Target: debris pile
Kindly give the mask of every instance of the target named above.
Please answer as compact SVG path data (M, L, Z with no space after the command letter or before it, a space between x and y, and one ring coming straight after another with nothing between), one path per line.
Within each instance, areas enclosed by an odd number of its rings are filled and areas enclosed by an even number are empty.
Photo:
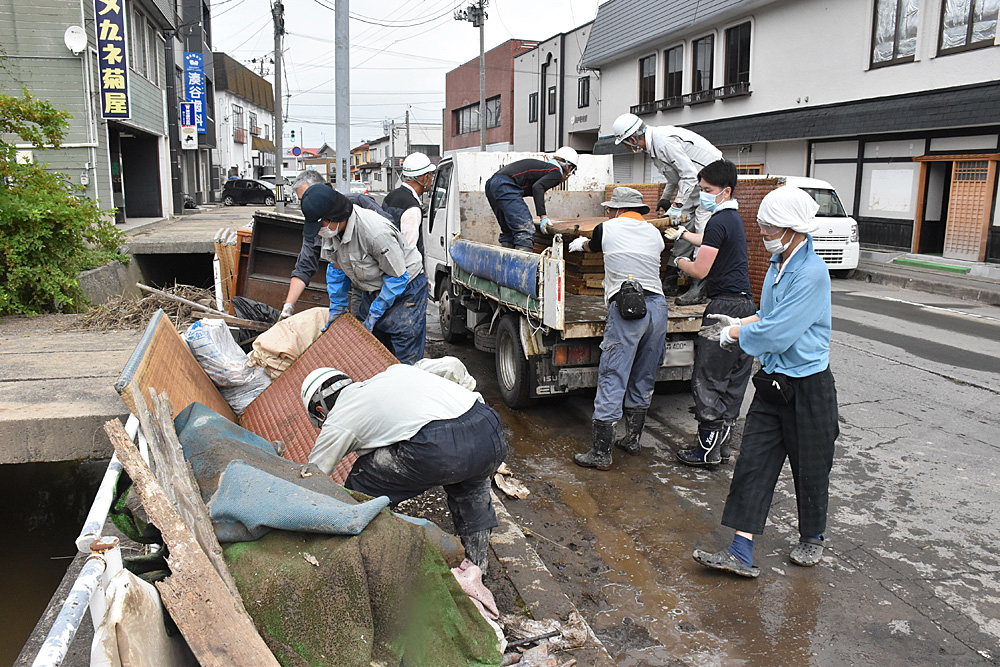
M94 307L75 323L74 330L102 331L122 329L144 329L156 311L162 309L178 331L183 330L198 319L192 315L195 310L190 306L157 294L148 294L141 298L118 296L111 298L104 304ZM176 283L161 290L169 294L214 308L215 304L214 296L211 290Z

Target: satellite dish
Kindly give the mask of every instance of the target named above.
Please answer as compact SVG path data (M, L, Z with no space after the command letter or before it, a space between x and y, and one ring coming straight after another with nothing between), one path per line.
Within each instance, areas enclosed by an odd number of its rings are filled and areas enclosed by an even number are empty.
M64 42L67 48L72 52L77 55L84 51L87 47L88 43L87 35L83 28L79 26L69 26L64 33Z

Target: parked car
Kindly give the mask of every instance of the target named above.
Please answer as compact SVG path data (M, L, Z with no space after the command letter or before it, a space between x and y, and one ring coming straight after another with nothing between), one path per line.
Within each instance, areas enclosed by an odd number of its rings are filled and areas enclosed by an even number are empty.
M251 204L262 204L266 206L274 206L276 202L275 190L273 186L265 182L252 179L232 179L225 183L222 193L222 203L227 206Z
M857 222L847 214L833 186L829 183L820 179L788 176L787 184L800 188L810 195L820 207L816 214L818 229L812 234L815 252L827 263L832 275L841 278L848 278L852 276L858 264L860 255L859 230Z
M365 182L358 180L350 182L350 193L356 193L367 194L369 191L369 187Z

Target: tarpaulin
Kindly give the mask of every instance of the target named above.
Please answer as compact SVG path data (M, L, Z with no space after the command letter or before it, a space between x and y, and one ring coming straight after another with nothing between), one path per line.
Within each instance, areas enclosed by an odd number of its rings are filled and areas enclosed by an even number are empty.
M458 266L473 275L493 281L502 286L510 288L534 298L538 298L538 269L541 255L530 253L456 239L450 246L451 257Z

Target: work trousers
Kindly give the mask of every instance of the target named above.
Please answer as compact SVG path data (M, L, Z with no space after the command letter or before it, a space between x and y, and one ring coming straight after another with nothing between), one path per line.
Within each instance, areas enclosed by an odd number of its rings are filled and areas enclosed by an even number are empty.
M423 358L426 338L427 282L426 275L422 273L410 281L404 290L376 322L372 333L400 362L411 365ZM380 292L361 292L356 317L362 322L366 321L371 305Z
M601 349L597 390L593 419L601 421L617 421L622 417L623 407L633 409L648 409L655 386L656 374L664 359L668 324L668 310L665 298L659 294L645 296L647 312L642 319L624 320L613 302L608 309Z
M716 430L721 429L725 420L734 420L738 417L754 360L737 346L730 350L723 349L716 340L709 340L699 337L696 342L696 349L691 388L695 404L695 416L701 428ZM727 294L713 297L706 307L702 325L716 324L717 320L708 318L712 314L723 314L738 318L748 317L756 312L756 307L749 294Z
M839 434L837 398L834 377L828 368L813 375L793 380L795 396L789 405L779 405L767 402L757 395L753 399L746 421L741 446L723 515L722 524L735 530L756 534L763 533L775 486L787 457L793 474L797 502L800 537L813 537L825 533L828 509L829 479L834 453L834 443Z
M508 453L508 447L498 413L478 400L470 410L457 418L430 422L408 440L377 449L357 459L344 487L373 496L388 496L393 507L436 486L444 486L457 535L467 535L498 526L491 499L491 478Z
M508 176L500 174L495 174L486 181L484 189L487 198L501 229L499 243L512 243L516 246L529 248L533 246L533 238L534 228L532 215L522 196L522 189Z
M682 208L682 213L688 216L684 227L689 231L696 234L703 234L712 213L700 206L700 189L696 187ZM696 256L698 247L687 241L677 238L671 250L671 257L675 259L682 257L692 259Z

